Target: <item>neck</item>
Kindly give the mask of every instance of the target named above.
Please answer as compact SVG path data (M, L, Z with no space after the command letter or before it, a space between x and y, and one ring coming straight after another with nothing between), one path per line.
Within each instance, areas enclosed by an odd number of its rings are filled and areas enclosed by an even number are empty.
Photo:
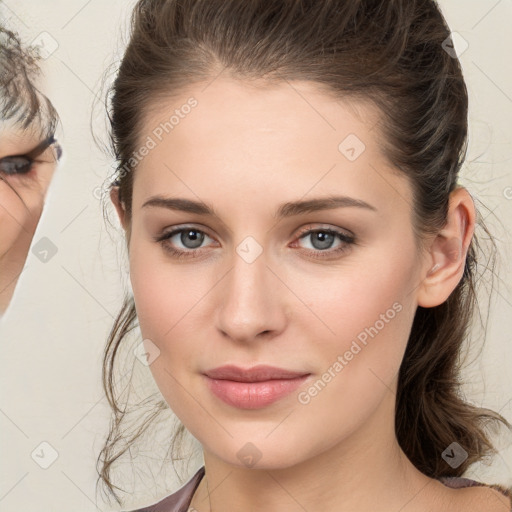
M204 450L205 474L193 497L191 504L196 510L214 512L229 512L238 510L296 512L307 510L321 510L325 512L358 512L362 510L397 511L407 506L416 511L430 510L433 496L438 494L444 486L439 482L428 477L416 469L400 448L394 433L394 395L390 392L373 416L360 428L334 446L329 447L315 456L291 467L284 467L264 469L239 467L228 464L208 451Z

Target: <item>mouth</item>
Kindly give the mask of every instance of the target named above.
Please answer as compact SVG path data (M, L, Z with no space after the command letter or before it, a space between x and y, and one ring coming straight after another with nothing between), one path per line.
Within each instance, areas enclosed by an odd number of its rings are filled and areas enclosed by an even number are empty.
M289 370L265 365L261 365L246 369L230 365L206 371L204 374L208 388L218 398L229 405L241 409L259 409L269 405L290 394L306 381L311 374L306 372Z
M204 374L213 379L228 380L239 382L261 382L271 380L275 380L292 379L304 376L309 374L308 372L294 371L266 365L259 365L246 369L232 365L226 365L221 367L216 368L206 371Z

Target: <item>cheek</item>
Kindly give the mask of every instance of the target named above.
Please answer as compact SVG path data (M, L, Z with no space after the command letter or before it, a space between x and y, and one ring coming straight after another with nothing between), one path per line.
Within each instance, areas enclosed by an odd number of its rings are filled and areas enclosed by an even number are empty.
M337 326L339 332L341 326L359 325L363 327L369 322L375 322L381 313L385 313L394 303L409 300L413 297L415 268L413 258L396 256L392 259L376 249L372 254L362 256L358 261L356 257L328 271L290 273L287 278L293 285L293 290L313 312L317 312L327 325ZM347 331L344 329L336 335Z
M137 315L140 325L142 336L153 340L161 339L163 332L172 328L176 321L176 309L180 305L176 299L177 295L175 284L169 286L166 282L167 278L163 270L149 264L142 253L134 243L135 248L130 251L130 276Z
M189 321L194 313L193 305L200 301L201 296L195 294L191 276L185 276L182 267L163 263L154 258L155 249L137 242L137 237L132 235L130 242L130 277L135 305L142 338L151 341L151 350L158 350L158 356L149 367L155 382L167 403L180 418L186 418L190 411L196 411L196 404L185 390L188 375L194 371L199 349L190 342L197 337L197 323Z
M196 312L195 308L208 291L208 284L205 276L201 272L189 265L181 265L168 261L162 250L155 248L156 244L138 239L137 234L133 232L130 242L130 276L137 313L143 337L156 341L162 351L170 350L170 341L183 336L197 334L197 325L189 320Z
M21 202L14 192L4 183L0 182L0 225L1 229L0 240L0 256L4 255L11 248L23 231L23 226L27 225L27 218L26 211Z
M410 276L404 271L400 277L390 267L385 274L382 268L370 267L372 271L348 273L342 278L326 280L322 295L317 288L316 299L310 296L311 307L333 333L315 318L308 316L301 325L302 330L307 329L308 349L318 371L317 377L310 386L304 388L298 397L305 424L311 430L317 429L326 431L325 442L329 442L340 435L347 435L365 421L394 388L407 343L415 308L409 292ZM306 293L308 282L303 282L302 293Z
M322 355L322 362L326 368L331 366L340 355L345 357L347 373L360 372L355 368L362 368L361 378L367 377L369 367L378 369L386 381L390 380L397 371L403 356L416 307L413 294L416 268L413 253L404 248L404 252L398 255L388 248L365 256L365 261L350 262L336 270L320 277L314 274L290 276L296 284L294 291L308 308L297 308L298 321L302 330L309 333L308 339L320 341L315 347Z
M47 194L48 190L58 165L54 162L44 162L39 165L37 175L39 196L44 200Z

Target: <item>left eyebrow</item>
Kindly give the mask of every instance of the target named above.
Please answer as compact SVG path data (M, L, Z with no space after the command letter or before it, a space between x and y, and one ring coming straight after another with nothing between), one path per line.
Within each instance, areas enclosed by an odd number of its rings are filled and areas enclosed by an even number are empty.
M273 217L279 219L322 210L334 209L344 207L355 207L377 212L377 208L362 200L345 196L329 196L326 197L283 203L277 210ZM167 198L159 195L149 198L142 206L142 208L151 207L161 207L163 208L219 218L213 207L207 203L181 198Z
M323 210L334 209L344 207L353 207L365 209L372 211L377 212L377 208L362 200L346 196L327 196L329 197L317 198L307 200L283 203L278 209L274 217L281 218L289 217L306 213Z

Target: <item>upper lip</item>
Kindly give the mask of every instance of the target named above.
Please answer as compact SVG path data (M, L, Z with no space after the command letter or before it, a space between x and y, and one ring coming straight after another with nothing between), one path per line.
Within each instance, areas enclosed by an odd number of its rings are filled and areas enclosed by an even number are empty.
M259 365L249 368L243 368L232 365L225 365L204 372L207 376L214 379L227 380L242 382L259 382L277 379L291 379L303 376L308 375L308 372L298 371L294 371L266 365Z

